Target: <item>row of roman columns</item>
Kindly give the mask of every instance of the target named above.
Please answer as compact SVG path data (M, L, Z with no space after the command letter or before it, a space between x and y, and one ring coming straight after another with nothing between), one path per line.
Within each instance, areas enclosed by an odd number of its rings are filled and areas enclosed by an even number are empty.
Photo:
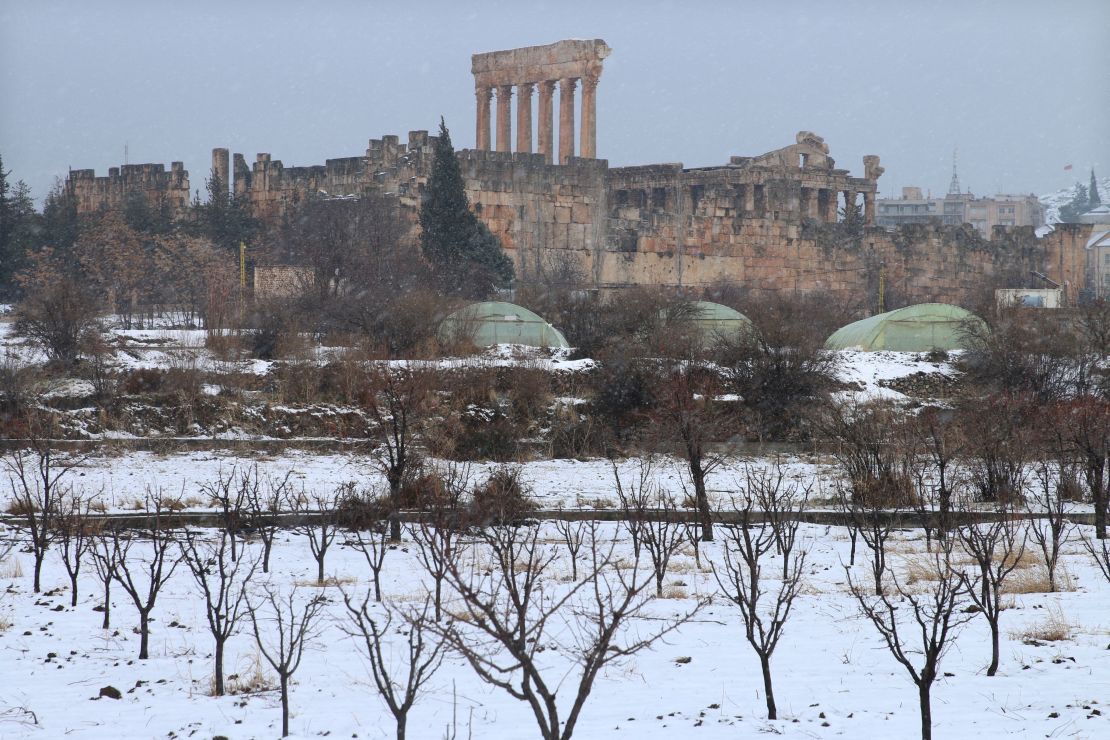
M582 85L582 105L580 137L581 157L596 158L596 99L597 77L585 77L501 85L493 87L483 86L476 87L477 107L477 150L491 150L490 121L490 104L496 89L497 106L496 151L532 153L532 99L534 90L538 87L539 96L537 152L543 154L547 163L554 163L553 130L553 100L556 83L559 88L559 133L558 162L564 164L575 155L574 121L575 117L575 90L580 81ZM517 96L516 149L511 146L511 101L515 87Z

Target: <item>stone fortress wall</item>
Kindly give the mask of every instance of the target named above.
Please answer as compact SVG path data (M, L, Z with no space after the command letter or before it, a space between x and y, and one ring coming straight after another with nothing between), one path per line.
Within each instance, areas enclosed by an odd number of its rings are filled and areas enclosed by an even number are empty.
M880 273L886 286L886 307L931 300L968 304L986 285L1024 285L1033 269L1066 286L1073 301L1085 281L1084 227L1064 227L1039 240L1026 228L996 229L988 240L961 226L915 225L891 231L874 227L877 182L883 171L877 156L864 156L862 177L838 168L821 136L800 131L792 144L756 157L737 156L720 166L689 169L675 163L610 169L606 160L596 158L596 92L608 46L600 39L473 55L476 96L476 148L456 152L472 206L514 259L519 281L535 281L570 264L599 289L653 284L697 291L727 282L753 290L805 292L822 289L849 296L877 296ZM318 166L290 167L262 152L249 167L243 155L213 150L213 170L262 221L273 221L311 197L353 197L373 193L397 197L414 224L431 165L436 137L414 130L403 144L396 135L370 140L364 155L329 160ZM72 172L68 183L82 213L120 206L125 192L136 189L151 197L163 191L184 209L188 201L188 175L177 162L167 174L161 165L132 165L101 179L88 170ZM858 208L862 223L852 229L841 221L848 208ZM491 141L489 103L497 94L496 141ZM533 152L532 93L538 95L537 142ZM553 128L556 86L559 106L558 153ZM576 88L582 101L576 148ZM513 138L511 97L516 94L516 129Z

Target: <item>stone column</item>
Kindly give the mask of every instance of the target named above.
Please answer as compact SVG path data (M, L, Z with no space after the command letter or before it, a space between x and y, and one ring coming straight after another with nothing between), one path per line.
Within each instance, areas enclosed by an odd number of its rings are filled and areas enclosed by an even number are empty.
M587 158L596 158L596 90L598 82L598 76L587 76L582 79L582 98L581 133L579 137L581 156Z
M555 81L550 80L539 82L539 93L538 152L543 154L547 164L552 164L554 155L553 140L553 107L552 103Z
M874 225L875 221L875 193L864 191L864 223L867 225Z
M800 209L802 218L815 218L816 210L816 192L813 188L802 187L800 190Z
M755 211L755 187L754 183L750 183L743 186L743 211L746 213L751 213Z
M511 152L510 136L511 132L511 105L512 85L499 85L497 89L497 123L496 152Z
M835 190L823 189L819 192L824 194L823 211L821 215L822 220L827 223L835 223L837 220L837 195Z
M522 83L517 85L517 115L516 152L532 153L532 103L533 83Z
M575 112L574 94L577 78L564 78L559 81L560 93L560 106L559 110L560 118L559 163L565 165L574 154L574 130Z
M490 134L490 105L492 97L492 88L481 86L476 88L475 93L477 100L477 120L476 149L489 151L491 147Z

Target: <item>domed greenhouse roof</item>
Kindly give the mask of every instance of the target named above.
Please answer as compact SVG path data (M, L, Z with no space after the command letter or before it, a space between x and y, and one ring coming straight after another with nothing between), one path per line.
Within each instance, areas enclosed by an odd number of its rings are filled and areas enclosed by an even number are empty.
M881 350L922 352L936 350L947 351L966 348L966 331L970 324L982 324L982 320L970 312L957 306L938 303L927 303L909 306L869 317L852 323L840 328L829 337L825 345L827 349L860 349L866 351L877 351Z
M467 339L477 346L489 346L499 344L514 344L548 348L568 348L568 343L560 332L535 313L517 305L505 302L482 302L468 305L448 315L440 324L439 335L443 341Z

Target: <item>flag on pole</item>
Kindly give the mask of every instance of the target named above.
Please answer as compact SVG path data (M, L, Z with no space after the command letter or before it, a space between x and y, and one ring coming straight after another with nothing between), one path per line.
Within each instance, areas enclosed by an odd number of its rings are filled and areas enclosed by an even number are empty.
M1072 164L1068 164L1062 168L1066 171L1069 171L1073 169L1073 165Z

